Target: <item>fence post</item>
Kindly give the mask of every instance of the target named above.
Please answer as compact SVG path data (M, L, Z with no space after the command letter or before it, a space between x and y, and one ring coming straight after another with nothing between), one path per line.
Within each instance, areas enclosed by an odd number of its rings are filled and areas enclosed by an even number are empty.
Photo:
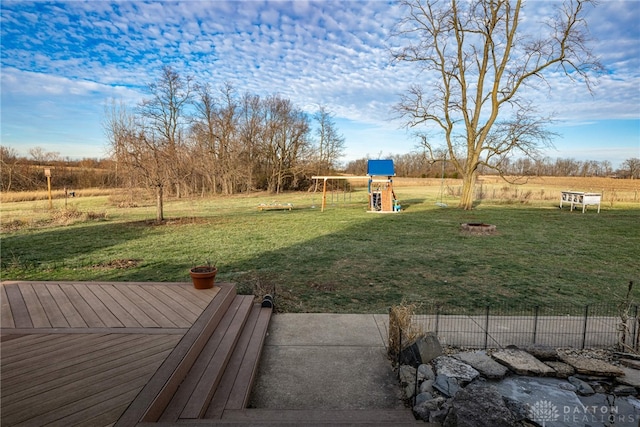
M637 351L638 349L638 339L637 335L638 331L637 329L638 321L638 305L634 305L634 312L633 329L632 340L633 338L632 347L633 349Z
M484 345L484 349L487 349L488 347L488 340L489 320L489 316L490 306L488 305L486 306L485 323L485 334Z
M439 324L440 306L438 305L436 305L436 311L435 330L435 335L438 336L439 330Z
M537 304L534 308L534 318L533 337L533 344L536 344L537 332L537 328L539 312L539 307Z
M584 319L582 343L582 349L584 349L586 344L586 338L588 319L589 307L588 303L587 305L585 305Z

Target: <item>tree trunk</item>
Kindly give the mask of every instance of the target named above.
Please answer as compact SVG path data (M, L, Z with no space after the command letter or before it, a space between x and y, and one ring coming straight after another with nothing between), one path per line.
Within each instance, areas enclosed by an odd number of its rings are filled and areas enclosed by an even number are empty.
M476 175L475 171L470 173L465 173L463 176L463 181L462 192L459 207L465 210L471 210L473 207L473 197L476 179Z
M163 186L161 185L157 185L156 198L157 198L156 203L156 221L158 222L162 222L164 218L163 217Z

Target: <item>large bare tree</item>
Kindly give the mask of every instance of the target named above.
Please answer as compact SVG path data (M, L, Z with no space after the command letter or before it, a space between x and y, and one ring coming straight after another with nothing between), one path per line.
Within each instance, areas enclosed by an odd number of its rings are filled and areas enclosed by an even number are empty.
M514 154L535 158L541 148L551 143L552 134L545 129L550 117L539 114L523 88L548 87L547 72L563 73L567 78L585 83L590 91L590 74L600 66L586 45L587 35L585 8L592 0L566 0L562 3L548 2L549 6L557 6L555 13L543 22L533 23L537 18L534 10L525 18L525 1L518 0L401 0L405 12L404 18L398 23L396 35L398 47L391 51L395 60L415 63L426 80L424 84L414 84L395 107L409 127L431 126L431 130L421 133L422 145L432 155L435 149L429 132L443 135L448 157L464 181L459 208L468 209L473 208L473 192L478 168L483 165L500 170L502 163Z

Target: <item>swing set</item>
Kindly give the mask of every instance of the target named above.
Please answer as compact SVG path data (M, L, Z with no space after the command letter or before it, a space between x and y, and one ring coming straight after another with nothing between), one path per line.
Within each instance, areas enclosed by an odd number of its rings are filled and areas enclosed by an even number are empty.
M312 176L312 179L316 181L316 189L319 180L323 180L322 200L321 211L323 213L326 205L327 183L328 180L368 180L368 211L384 213L391 212L399 212L401 208L394 191L392 177L395 176L393 160L369 160L367 167L367 176ZM346 197L346 182L345 184L345 199Z

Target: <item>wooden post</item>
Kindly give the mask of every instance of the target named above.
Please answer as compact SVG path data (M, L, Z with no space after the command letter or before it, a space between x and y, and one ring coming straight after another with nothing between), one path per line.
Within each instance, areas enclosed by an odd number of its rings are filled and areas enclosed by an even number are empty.
M326 193L327 183L327 179L326 176L323 180L323 192L322 199L321 212L324 212L324 210L326 202Z
M50 211L53 208L52 201L51 180L51 172L50 168L45 168L45 175L47 179L48 193L49 203L49 207Z

